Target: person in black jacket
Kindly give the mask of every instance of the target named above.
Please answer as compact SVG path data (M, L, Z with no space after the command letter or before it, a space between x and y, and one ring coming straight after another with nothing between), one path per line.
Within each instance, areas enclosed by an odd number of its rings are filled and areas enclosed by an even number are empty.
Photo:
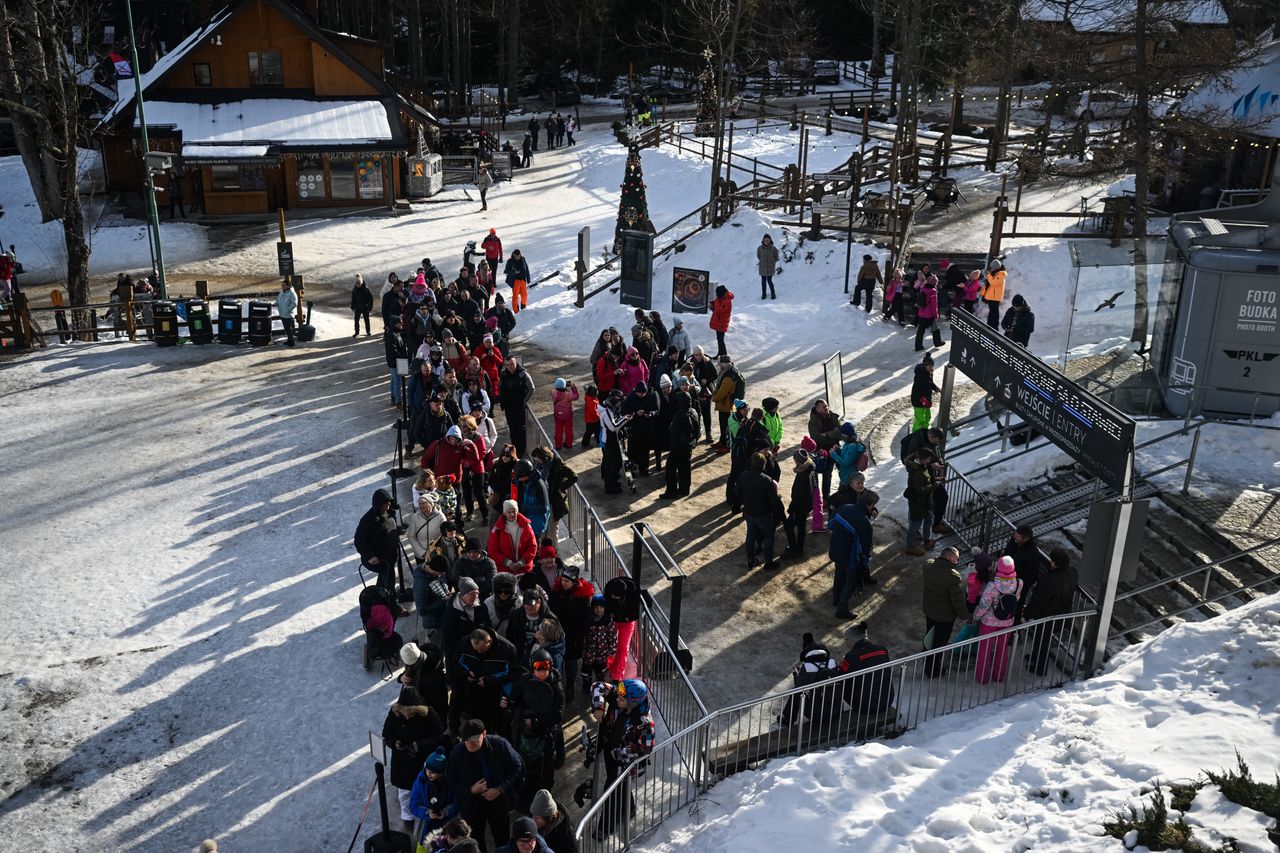
M446 668L452 678L456 673L458 659L468 638L476 628L489 628L488 612L481 600L477 581L465 576L459 579L456 592L446 608L441 627L441 646ZM450 726L455 729L460 720L459 713L455 712L456 703L452 703L450 710Z
M1025 347L1029 346L1029 339L1034 330L1034 315L1025 299L1019 294L1015 294L1012 299L1011 306L1006 312L1000 324L1007 338Z
M519 671L515 647L504 637L496 636L487 628L475 628L468 641L461 644L453 679L455 699L466 716L483 720L488 730L505 735L511 732L512 695L514 683Z
M541 789L535 793L530 806L529 813L548 847L555 853L578 853L579 849L574 833L574 828L568 817L565 807L556 800L548 789Z
M508 357L499 375L498 398L506 419L511 442L515 447L520 458L526 456L527 438L526 403L531 399L534 392L534 384L529 374L513 357Z
M402 317L407 303L407 299L403 283L398 277L393 280L393 287L382 296L380 311L384 324L388 324L392 317Z
M779 503L777 484L764 472L766 461L764 453L755 451L750 458L748 468L738 476L738 492L746 525L745 549L747 557L747 569L751 571L757 564L756 553L758 544L763 548L766 569L776 569L780 565L774 557L775 530L777 522L776 507Z
M834 564L833 597L836 618L853 618L848 608L849 600L871 581L869 561L874 545L872 522L877 515L878 493L865 489L856 501L842 505L832 514L829 524L830 535L828 555Z
M628 457L637 468L637 475L643 477L649 476L649 452L655 445L660 409L660 402L656 393L651 391L647 382L639 381L623 403L620 410L623 417L630 417L630 436L628 444Z
M397 790L402 820L409 824L415 819L409 809L409 799L412 788L427 756L438 746L446 745L448 741L444 736L444 725L434 710L428 706L419 691L411 686L403 686L397 701L389 710L382 731L383 742L391 749L390 782Z
M351 307L354 317L354 332L353 337L358 337L361 317L363 317L366 337L370 336L370 316L373 306L374 298L372 293L366 285L361 274L357 274L355 284L352 289L351 296Z
M705 353L701 346L694 346L692 354L687 362L692 368L692 376L698 385L698 405L702 428L705 432L707 445L713 444L711 410L713 389L718 377L718 372L715 364Z
M1028 593L1040 579L1043 566L1043 558L1032 527L1026 524L1019 524L1000 556L1008 555L1014 559L1017 576L1022 583L1022 591L1020 595L1020 604L1025 604Z
M524 763L509 741L502 736L488 733L482 720L469 719L462 724L458 733L462 742L453 747L447 762L446 779L455 801L459 803L461 816L471 825L474 837L480 844L482 850L489 849L484 845L485 827L491 831L495 845L506 844L510 837L508 816L519 794L525 771Z
M889 711L894 700L893 673L885 668L873 673L844 681L844 700L853 710L855 714L865 717L883 714ZM868 624L860 621L846 630L845 637L852 644L841 661L840 668L842 673L857 672L890 662L890 656L886 647L872 642L868 638ZM879 727L863 722L850 733L854 739L871 737Z
M373 495L371 508L360 519L354 535L354 545L364 566L378 575L378 585L389 591L394 589L395 571L400 554L400 539L394 514L395 503L390 492L385 489L377 489Z
M402 334L402 323L399 315L394 315L386 324L384 331L384 346L386 362L389 370L391 393L393 405L401 406L403 396L401 384L401 378L396 365L398 359L407 360L409 356L407 345Z
M934 363L931 355L927 353L916 367L914 371L911 393L911 404L913 408L913 419L912 432L928 428L932 419L932 410L933 394L940 390L933 381Z
M398 680L402 685L411 686L418 690L427 706L433 710L441 720L448 720L448 681L443 666L443 658L440 649L429 643L421 647L411 642L401 647L400 656L405 668Z
M1049 554L1049 564L1027 596L1023 611L1024 620L1029 621L1065 615L1071 612L1073 606L1078 585L1078 573L1070 563L1068 552L1060 548L1053 548ZM1036 628L1033 649L1028 657L1030 670L1037 675L1044 676L1048 668L1048 659L1054 637L1054 623L1047 623Z
M678 389L670 395L666 415L667 462L666 477L666 491L659 495L660 499L672 499L689 496L691 485L691 453L701 434L698 414L693 407L693 400L688 390L689 384L682 376Z
M507 283L512 289L512 299L511 310L516 313L528 305L528 288L530 281L529 265L518 248L512 252L505 265L504 272Z
M783 522L784 530L787 539L786 556L799 555L803 556L805 537L813 507L813 494L818 485L818 477L811 455L802 449L796 452L794 475L786 517Z
M565 699L561 673L554 669L551 655L547 651L539 649L532 654L530 672L518 678L513 696L515 706L514 739L526 767L523 803L530 801L538 788L551 788L554 784L554 770L556 763L555 737L562 722Z

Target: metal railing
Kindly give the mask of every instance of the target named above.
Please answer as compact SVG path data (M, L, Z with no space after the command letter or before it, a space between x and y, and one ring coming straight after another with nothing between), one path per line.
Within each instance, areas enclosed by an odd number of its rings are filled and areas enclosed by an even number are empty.
M612 853L623 850L696 801L703 792L724 777L777 757L792 756L885 736L895 736L941 716L1063 684L1081 673L1097 613L1090 610L1030 622L818 683L717 710L657 746L650 755L621 770L580 821L576 834L583 853Z
M956 467L948 466L945 483L948 499L944 520L968 549L975 547L988 552L993 542L1003 541L1012 535L1016 526L996 506L989 496Z
M671 620L652 597L643 596L638 620L631 640L626 675L643 679L650 691L653 703L668 731L675 732L706 715L707 710L682 667L674 664L679 659L668 639ZM570 537L581 551L585 569L598 589L614 578L631 576L627 564L613 542L604 525L579 486L575 484L569 491L566 527ZM545 447L555 446L533 411L526 406L526 419L534 424ZM689 648L677 639L677 647Z
M1265 551L1275 551L1271 565L1280 566L1280 536L1217 559L1167 577L1161 578L1139 587L1119 593L1116 597L1117 602L1145 595L1155 590L1176 585L1192 588L1192 578L1202 573L1204 577L1197 592L1199 598L1190 604L1138 624L1118 626L1114 618L1109 629L1109 636L1115 638L1170 620L1217 602L1272 585L1280 590L1280 570L1247 583L1223 579L1218 582L1227 590L1210 598L1210 585L1225 565L1247 557L1253 560L1258 559L1255 555Z

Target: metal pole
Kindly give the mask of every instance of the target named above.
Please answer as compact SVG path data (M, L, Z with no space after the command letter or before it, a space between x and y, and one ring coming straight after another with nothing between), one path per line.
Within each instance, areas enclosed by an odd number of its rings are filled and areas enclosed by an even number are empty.
M846 252L844 276L844 291L846 295L850 292L849 286L851 271L851 257L853 238L853 224L854 210L857 198L857 194L852 183L849 190L848 219L848 230L846 236Z
M669 618L669 634L668 641L673 653L678 651L679 645L679 630L681 617L682 597L684 576L677 575L671 579L671 612Z
M641 590L642 589L641 578L643 561L642 546L642 536L639 524L632 524L633 540L631 578Z
M132 0L125 1L132 67L135 84L135 93L143 150L143 162L146 181L150 222L149 226L154 244L154 254L160 299L167 299L167 288L155 192L154 177L147 162L147 155L150 151L148 134L145 116L141 76L139 67L132 11Z
M1182 494L1187 495L1194 465L1197 454L1200 437L1200 427L1197 428L1193 435L1192 445L1189 457L1187 461L1187 468L1182 489Z
M943 383L941 391L938 427L943 431L943 437L939 447L940 453L945 452L945 444L950 433L951 411L955 374L956 370L954 364L948 363L944 369Z
M1093 641L1088 652L1086 672L1093 672L1103 664L1115 604L1119 578L1132 517L1133 502L1127 499L1120 501L1109 536L1107 570L1099 597L1098 613ZM1130 496L1133 477L1134 450L1128 450L1125 471L1125 476L1121 491L1121 495Z

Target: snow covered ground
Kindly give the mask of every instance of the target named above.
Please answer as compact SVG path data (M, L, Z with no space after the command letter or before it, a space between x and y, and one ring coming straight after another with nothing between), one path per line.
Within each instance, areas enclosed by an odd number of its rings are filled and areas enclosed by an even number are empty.
M1113 851L1125 849L1120 840L1102 834L1102 822L1149 792L1153 783L1194 779L1204 771L1235 767L1237 750L1251 767L1255 779L1270 781L1280 758L1280 596L1272 596L1207 622L1181 625L1116 657L1105 674L1054 692L986 706L930 722L894 741L872 743L772 762L760 770L736 774L710 790L702 800L697 819L677 815L635 849L649 853L688 850L731 850L737 853L762 853L781 849L1001 853L1012 850ZM1189 818L1200 841L1218 843L1223 836L1236 836L1242 851L1274 851L1264 829L1276 821L1229 802L1210 786L1196 795Z

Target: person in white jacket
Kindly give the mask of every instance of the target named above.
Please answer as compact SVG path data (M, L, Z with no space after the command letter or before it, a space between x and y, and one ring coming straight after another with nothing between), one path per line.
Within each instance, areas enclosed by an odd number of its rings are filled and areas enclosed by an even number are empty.
M416 558L419 562L425 559L432 542L440 536L442 526L446 519L444 513L437 507L434 494L423 492L419 498L416 510L409 519L407 532L410 544Z
M286 346L295 346L295 316L298 304L297 294L293 291L291 280L286 278L282 282L280 294L276 298L277 310L287 337Z
M476 431L486 440L486 446L496 454L497 440L498 435L495 424L482 403L474 399L470 401L469 413L476 421Z

